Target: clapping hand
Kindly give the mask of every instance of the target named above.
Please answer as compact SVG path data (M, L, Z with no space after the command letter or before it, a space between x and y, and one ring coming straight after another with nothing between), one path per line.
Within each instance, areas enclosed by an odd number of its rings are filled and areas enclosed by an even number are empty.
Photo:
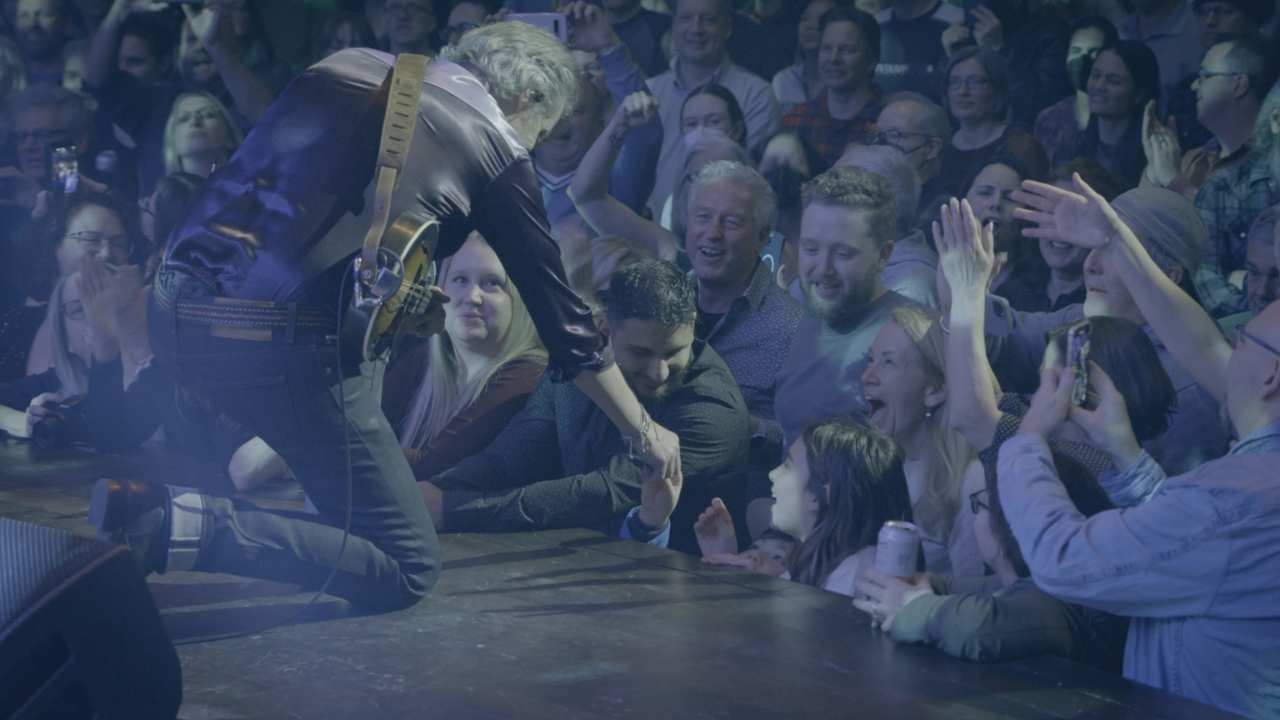
M953 198L941 207L940 220L932 222L932 232L939 255L939 268L945 279L952 299L960 294L977 299L984 297L995 271L997 260L994 248L994 227L989 223L982 228L967 200L960 201Z
M918 597L934 593L927 574L919 573L909 578L899 578L881 573L873 567L867 567L861 574L855 584L854 606L872 617L872 626L888 631L902 608Z
M1000 50L1004 43L1002 23L996 14L983 4L973 8L970 13L973 18L973 35L979 46L993 50Z
M714 498L708 507L694 523L694 530L702 556L706 558L736 554L738 546L735 524L721 498Z
M1156 118L1155 101L1149 101L1144 110L1142 130L1142 144L1147 161L1146 176L1153 184L1167 188L1180 176L1182 152L1177 135L1176 121L1171 116L1168 127Z
M223 0L213 0L206 3L202 9L197 11L187 4L181 6L195 36L206 50L212 53L217 49L228 47L234 42L234 30Z

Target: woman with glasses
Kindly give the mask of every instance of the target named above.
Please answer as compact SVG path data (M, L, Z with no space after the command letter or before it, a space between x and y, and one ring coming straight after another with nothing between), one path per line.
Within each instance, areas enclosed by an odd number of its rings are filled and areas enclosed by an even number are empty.
M198 91L180 94L174 102L165 126L163 152L166 173L185 172L207 178L215 168L225 163L243 140L243 134L226 107L210 94Z
M1048 158L1038 142L1025 130L1009 123L1009 91L1010 73L1007 61L995 51L972 47L957 52L951 59L945 78L945 104L957 129L942 154L942 176L954 191L959 183L974 176L981 165L995 155L1007 155L1013 157L1036 179L1047 175L1049 168Z
M963 514L970 518L982 560L993 574L982 579L917 575L911 578L895 578L868 568L858 584L854 603L897 642L931 645L954 657L981 662L992 662L1048 654L1061 656L1116 673L1121 667L1128 620L1082 606L1061 602L1041 591L1035 584L1000 508L997 485L979 474L965 478ZM1061 457L1055 458L1068 496L1083 515L1089 516L1113 507L1091 473Z
M13 283L29 308L43 308L58 301L55 287L81 268L86 258L93 258L117 267L134 261L134 253L141 247L136 208L111 196L82 191L74 194L49 196L49 206L42 217L34 219L20 234L20 246L27 249L13 269ZM0 342L8 352L19 352L26 357L26 375L38 374L53 366L55 357L51 322L46 311L45 319L35 334L23 336L8 325Z

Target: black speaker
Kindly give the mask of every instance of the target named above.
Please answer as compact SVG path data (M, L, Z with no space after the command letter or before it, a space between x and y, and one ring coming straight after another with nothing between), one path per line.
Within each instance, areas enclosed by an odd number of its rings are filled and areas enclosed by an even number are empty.
M141 572L127 548L78 537L72 533L0 518L0 718L31 720L51 718L175 718L182 698L180 664Z

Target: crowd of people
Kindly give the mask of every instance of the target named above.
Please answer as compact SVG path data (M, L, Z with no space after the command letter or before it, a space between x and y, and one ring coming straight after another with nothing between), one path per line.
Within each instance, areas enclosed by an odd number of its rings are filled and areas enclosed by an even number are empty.
M436 530L484 532L586 527L845 594L893 638L980 662L1054 653L1249 717L1280 715L1280 194L1280 16L1272 0L718 0L383 0L307 5L246 0L206 0L202 7L141 0L13 0L0 4L0 217L0 426L14 437L40 436L54 419L78 441L110 452L153 443L190 459L225 496L288 488L295 469L270 443L176 380L154 353L141 306L185 213L301 70L352 47L462 59L454 50L472 30L542 12L562 12L577 76L570 108L529 152L568 285L587 305L627 385L655 422L679 438L681 472L669 477L644 462L588 393L559 376L555 348L540 339L536 294L506 246L476 231L437 267L446 320L437 335L398 342L386 359L381 404ZM875 568L877 533L887 520L913 521L923 541L916 575L894 578ZM335 528L339 496L305 498ZM149 570L181 567L163 550L143 548Z

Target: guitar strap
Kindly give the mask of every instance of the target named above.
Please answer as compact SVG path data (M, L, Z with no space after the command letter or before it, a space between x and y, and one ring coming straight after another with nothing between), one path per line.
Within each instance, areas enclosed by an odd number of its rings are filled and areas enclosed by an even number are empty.
M391 201L411 145L417 122L420 98L428 61L426 56L406 53L398 55L391 74L387 105L384 116L379 148L373 216L361 249L360 280L368 284L374 280L377 267L377 253L384 234L390 222Z

